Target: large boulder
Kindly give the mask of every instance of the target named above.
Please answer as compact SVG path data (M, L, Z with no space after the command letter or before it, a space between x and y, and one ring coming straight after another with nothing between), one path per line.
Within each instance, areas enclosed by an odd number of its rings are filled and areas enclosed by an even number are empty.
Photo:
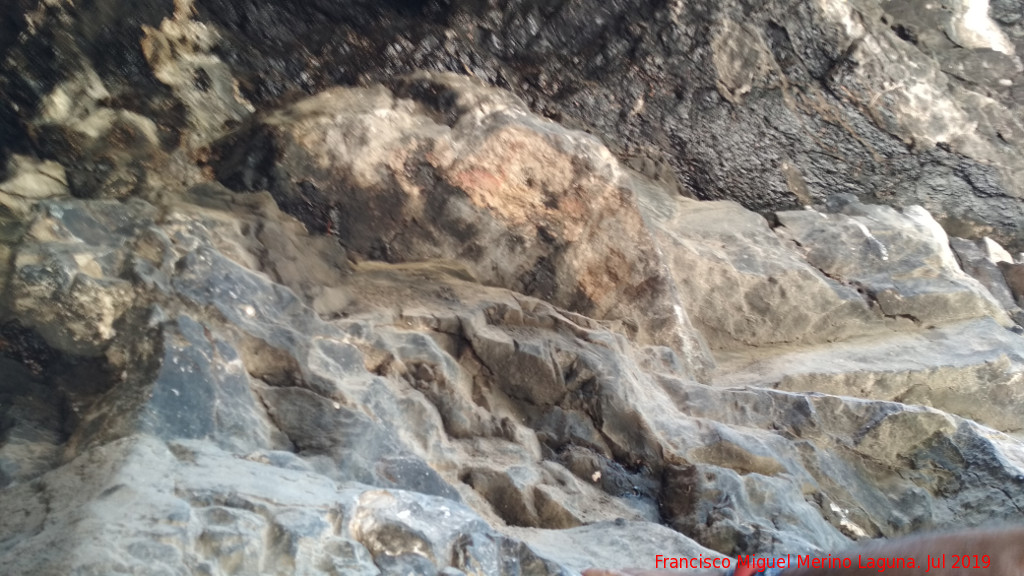
M620 166L597 139L529 114L519 99L461 76L419 74L397 82L395 93L382 87L333 89L275 112L218 144L217 178L235 190L269 190L281 207L313 228L336 236L352 256L397 263L434 259L459 261L478 281L538 297L586 316L622 322L639 342L672 345L698 374L708 367L702 341L679 311L675 289L630 190L619 185Z

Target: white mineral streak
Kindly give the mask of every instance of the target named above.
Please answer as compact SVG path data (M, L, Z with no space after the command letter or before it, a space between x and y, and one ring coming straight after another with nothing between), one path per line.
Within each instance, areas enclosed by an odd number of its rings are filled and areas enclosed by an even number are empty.
M981 242L983 249L985 250L986 256L992 263L1004 262L1013 263L1013 259L1009 252L997 242L988 237L984 237Z
M958 275L962 275L959 265L949 246L949 241L948 236L939 223L933 218L929 212L922 207L914 205L906 207L903 211L903 214L929 233L934 240L935 244L938 248L938 255L943 266L947 270L956 272Z
M834 503L830 503L831 510L840 516L840 525L858 539L871 537L869 533L848 518L849 509L843 509Z
M993 20L989 16L989 0L963 0L959 2L953 2L953 9L959 14L951 20L949 35L955 42L965 48L978 49L989 49L1009 55L1014 55L1014 48L1012 43Z
M862 37L865 33L864 27L854 18L852 8L847 0L818 0L818 4L828 19L842 25L848 39L852 40L858 38Z
M864 224L858 221L854 221L855 224L864 235L868 241L876 250L882 260L888 260L889 258L888 250L884 244L876 238Z

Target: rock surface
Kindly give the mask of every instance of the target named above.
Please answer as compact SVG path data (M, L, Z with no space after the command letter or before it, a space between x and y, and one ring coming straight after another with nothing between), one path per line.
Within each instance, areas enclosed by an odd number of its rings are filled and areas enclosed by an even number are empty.
M652 567L655 556L826 553L856 540L1024 519L1024 363L1018 270L998 241L1020 251L1018 104L1020 8L1015 4L953 3L941 14L915 3L745 2L381 3L195 1L126 3L100 0L88 8L60 0L0 13L0 145L7 169L0 177L0 564L18 574L420 574L573 575L590 565Z
M396 76L425 68L468 75L517 93L536 113L599 134L626 163L671 188L701 199L733 199L760 213L820 202L833 193L851 193L873 202L924 206L955 236L990 236L1017 251L1024 249L1022 169L1022 12L1018 2L834 0L804 3L703 0L656 2L637 0L386 2L381 3L238 0L98 0L92 8L65 2L20 2L3 17L3 87L10 96L0 109L1 147L17 152L35 149L66 164L73 190L80 194L129 194L162 175L161 153L180 145L196 150L259 111L340 84L390 83Z
M680 302L629 189L617 185L621 168L601 142L529 114L524 105L509 95L456 75L431 76L418 74L399 82L396 94L382 88L331 90L272 114L218 145L217 179L239 191L270 190L278 204L313 229L335 234L351 256L396 263L436 259L459 261L477 281L530 295L598 319L612 318L629 323L640 343L662 342L677 348L698 373L707 362L684 317L676 312ZM631 238L628 251L621 244L621 238Z

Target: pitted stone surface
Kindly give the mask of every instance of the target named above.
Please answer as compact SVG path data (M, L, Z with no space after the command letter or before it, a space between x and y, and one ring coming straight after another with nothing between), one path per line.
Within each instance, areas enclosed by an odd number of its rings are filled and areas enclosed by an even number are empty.
M1019 92L1024 21L1007 2L952 2L941 14L916 1L843 3L645 2L382 4L185 0L173 3L98 0L0 12L0 279L0 565L16 574L578 575L587 565L650 567L653 555L822 554L861 539L1024 519L1024 448L1019 437L1024 348L1019 322L1021 224Z

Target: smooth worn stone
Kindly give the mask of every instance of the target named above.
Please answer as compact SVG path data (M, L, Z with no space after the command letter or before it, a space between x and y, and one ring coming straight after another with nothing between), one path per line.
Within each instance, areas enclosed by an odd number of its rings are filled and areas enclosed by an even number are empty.
M1019 415L1024 397L1020 385L1024 368L1024 339L988 319L980 319L950 325L921 333L902 333L851 340L840 343L804 348L792 347L722 356L715 383L721 386L761 386L800 392L818 392L897 401L931 406L970 418L1008 433L1021 430Z
M1003 317L1003 312L989 292L961 270L950 249L947 235L929 214L918 206L907 207L900 213L889 207L863 204L851 200L828 213L808 211L778 213L780 235L796 242L802 249L808 262L836 281L857 289L874 309L886 317L908 319L917 324L928 325L983 316Z
M730 202L702 203L667 197L663 191L647 189L641 197L641 204L659 233L659 238L688 313L714 349L793 342L818 342L832 340L867 332L877 319L854 289L820 273L775 235L764 218Z

